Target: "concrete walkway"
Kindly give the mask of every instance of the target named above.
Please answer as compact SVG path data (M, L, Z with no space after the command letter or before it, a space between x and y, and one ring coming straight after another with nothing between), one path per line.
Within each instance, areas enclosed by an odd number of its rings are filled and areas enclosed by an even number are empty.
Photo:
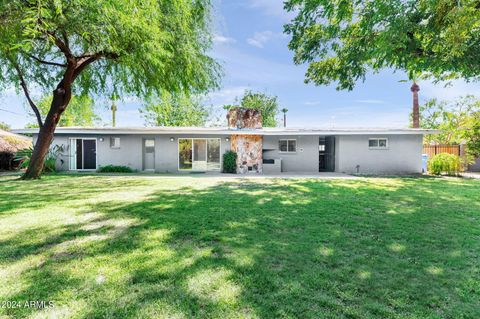
M196 172L174 173L152 173L148 172L122 173L107 173L85 172L62 172L56 174L61 175L93 176L124 177L137 177L160 178L180 178L184 177L191 178L236 179L272 179L276 178L295 179L358 179L359 177L342 173L331 172L307 173L286 173L288 172L277 174L264 174L248 173L243 175L237 174L228 174L217 172ZM0 176L20 176L21 172L0 172Z
M359 177L341 173L330 172L314 173L291 173L269 174L258 174L254 173L240 174L229 174L217 172L207 172L163 173L139 173L118 174L98 173L92 173L101 176L143 177L158 178L180 178L184 177L189 178L200 178L223 179L273 179L277 178L284 179L357 179ZM82 172L77 174L83 174Z
M461 174L462 177L471 178L480 179L480 172L465 172Z

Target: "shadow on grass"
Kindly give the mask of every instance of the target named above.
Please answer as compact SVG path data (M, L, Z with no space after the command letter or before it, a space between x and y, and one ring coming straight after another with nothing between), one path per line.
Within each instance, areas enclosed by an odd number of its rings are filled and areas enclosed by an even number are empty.
M478 196L480 184L454 180L440 183L431 179L393 179L353 181L281 180L221 182L202 188L153 189L140 201L111 200L85 204L84 211L93 215L81 223L24 230L0 243L2 265L21 262L35 255L43 255L42 261L22 271L23 284L8 296L8 300L52 300L67 307L67 316L124 318L151 317L379 317L476 317L480 316L479 261L480 237ZM95 178L82 180L84 186L73 193L60 195L60 201L84 198L104 191L115 192L151 186L142 180L114 181ZM48 180L44 191L25 193L13 187L6 192L19 192L39 203L51 203L55 185L73 188L73 180ZM7 210L18 207L31 209L38 206L23 203L18 197L8 204L0 203ZM6 315L29 316L33 309L6 309Z

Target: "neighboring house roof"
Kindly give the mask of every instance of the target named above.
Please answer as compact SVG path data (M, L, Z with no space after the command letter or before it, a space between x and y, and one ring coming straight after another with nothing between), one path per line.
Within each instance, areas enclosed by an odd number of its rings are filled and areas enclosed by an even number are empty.
M0 152L14 153L20 150L25 149L31 146L32 144L31 138L21 135L16 134L6 131L0 129Z
M55 134L76 134L95 135L99 134L120 135L174 134L226 135L234 134L255 135L264 135L268 136L275 135L376 135L388 135L429 134L435 134L441 132L438 130L427 129L393 128L273 128L251 129L233 129L225 127L60 127L56 129ZM33 128L31 129L18 129L13 131L19 133L23 133L34 134L38 133L38 129Z

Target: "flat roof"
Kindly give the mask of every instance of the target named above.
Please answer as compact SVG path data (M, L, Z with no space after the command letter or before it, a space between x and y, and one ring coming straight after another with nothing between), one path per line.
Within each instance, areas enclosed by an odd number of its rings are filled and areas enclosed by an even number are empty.
M31 141L31 138L27 137L23 135L16 134L12 132L7 131L0 129L0 137L12 137L17 138L28 141Z
M219 135L243 134L244 135L263 135L267 136L284 135L380 135L416 135L433 134L440 133L440 130L426 129L398 128L273 128L251 129L234 129L226 127L58 127L54 133L58 135L73 134L96 135L149 135L153 134L157 135L180 134ZM28 128L24 129L17 129L11 131L21 134L38 134L38 128Z

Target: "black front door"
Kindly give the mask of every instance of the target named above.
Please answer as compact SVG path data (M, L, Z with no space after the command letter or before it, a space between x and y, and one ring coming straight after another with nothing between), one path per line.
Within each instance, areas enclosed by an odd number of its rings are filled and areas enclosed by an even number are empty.
M83 140L83 169L96 169L96 141L94 140Z
M331 172L335 171L335 136L325 136L319 138L319 172Z

